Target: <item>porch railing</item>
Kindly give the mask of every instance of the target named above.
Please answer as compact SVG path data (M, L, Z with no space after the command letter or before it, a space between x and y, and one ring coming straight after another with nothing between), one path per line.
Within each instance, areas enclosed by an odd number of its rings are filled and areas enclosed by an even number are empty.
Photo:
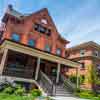
M5 67L4 71L3 72L4 75L8 75L9 77L9 75L14 76L28 78L32 78L33 70L31 69L25 68L21 69L23 68L15 68Z
M39 81L40 85L47 94L48 95L53 95L54 93L54 87L53 82L49 79L47 75L41 71L39 73Z
M61 80L63 83L64 87L70 91L70 92L74 92L76 88L76 84L73 83L63 75L61 73L60 78L61 76Z

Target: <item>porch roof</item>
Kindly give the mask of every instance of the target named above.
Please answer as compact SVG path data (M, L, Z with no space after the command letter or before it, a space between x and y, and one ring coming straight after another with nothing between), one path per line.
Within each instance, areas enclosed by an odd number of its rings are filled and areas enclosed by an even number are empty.
M4 40L1 44L1 50L7 49L22 53L27 54L31 56L32 56L43 59L54 62L66 65L67 66L74 67L78 67L82 65L80 63L69 60L62 57L57 56L52 54L50 54L46 52L44 52L40 50L33 48L30 47L19 43L14 42L10 40Z

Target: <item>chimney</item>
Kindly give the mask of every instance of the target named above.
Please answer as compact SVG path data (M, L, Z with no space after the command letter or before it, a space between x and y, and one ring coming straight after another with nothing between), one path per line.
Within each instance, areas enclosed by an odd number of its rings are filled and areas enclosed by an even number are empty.
M8 13L13 10L13 6L10 4L9 4L6 11Z
M13 10L13 6L10 4L9 3L8 8L9 10Z

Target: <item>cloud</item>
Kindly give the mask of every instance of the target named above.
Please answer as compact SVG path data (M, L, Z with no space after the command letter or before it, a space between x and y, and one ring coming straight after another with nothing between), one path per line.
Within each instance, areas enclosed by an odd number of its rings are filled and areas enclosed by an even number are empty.
M50 11L50 13L53 18L54 22L55 22L59 32L61 33L63 37L64 37L70 41L71 41L70 46L78 44L81 42L86 41L93 40L99 43L100 43L98 37L99 32L100 34L100 0L60 0L62 1L58 0L27 0L29 1L21 0L3 0L3 9L2 13L4 13L5 9L6 9L8 4L12 4L16 10L26 13L32 12L44 7L47 7Z
M97 34L99 34L100 33L100 15L99 12L100 8L98 6L98 0L88 0L88 2L86 2L83 4L79 6L78 7L77 9L72 11L72 12L69 13L69 15L67 14L67 17L66 17L63 19L59 21L58 21L57 25L58 23L58 27L63 36L67 39L71 41L70 46L78 44L84 41L88 41L97 39L97 37L99 41L99 39ZM99 32L99 33L95 33L96 32L97 29ZM95 34L96 34L97 35L93 35ZM65 12L67 13L69 12Z

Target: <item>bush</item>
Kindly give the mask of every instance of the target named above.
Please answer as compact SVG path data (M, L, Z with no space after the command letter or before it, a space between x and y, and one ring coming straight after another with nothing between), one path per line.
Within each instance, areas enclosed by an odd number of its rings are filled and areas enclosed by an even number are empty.
M70 76L69 78L72 83L76 83L77 81L77 77L75 76Z
M81 98L89 98L87 99L92 98L96 97L96 95L93 91L89 90L81 90L77 92L76 91L75 95Z
M17 86L15 92L16 95L20 95L21 96L25 93L25 89L23 87L19 86Z
M69 77L69 78L71 82L76 84L77 82L77 77L72 75L72 76ZM85 77L81 76L79 78L79 84L82 84L84 82L84 78Z
M13 88L9 86L9 87L6 88L2 91L5 93L11 94L15 91L14 90Z
M34 97L37 97L42 95L42 93L39 89L35 89L31 91L31 95Z

